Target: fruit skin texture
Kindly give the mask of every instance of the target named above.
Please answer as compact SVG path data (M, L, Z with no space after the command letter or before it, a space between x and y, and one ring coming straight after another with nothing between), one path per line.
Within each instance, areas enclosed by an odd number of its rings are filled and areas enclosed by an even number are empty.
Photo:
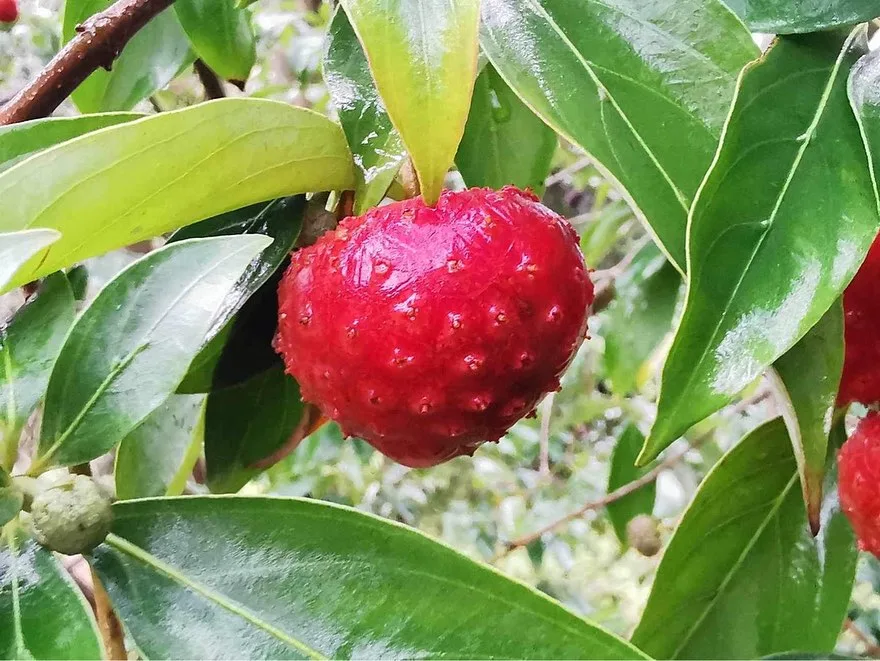
M837 401L838 406L844 406L854 402L869 404L880 401L880 338L880 323L880 236L874 240L865 260L854 278L845 291L843 299L845 318L845 353L844 366Z
M851 436L844 444L838 454L838 490L842 509L851 523L858 539L859 548L880 557L880 414L872 412L859 423Z
M17 6L16 0L0 0L0 23L11 23L17 20L19 14Z
M98 485L86 476L72 475L68 481L52 487L36 495L31 506L31 520L37 542L51 550L68 555L88 553L105 539L110 530L113 516L111 502Z
M516 420L531 412L544 394L559 388L559 380L585 336L593 290L573 228L565 220L541 205L533 195L508 186L500 191L481 189L444 193L433 209L417 198L374 209L360 217L348 217L311 247L295 253L279 288L279 329L275 341L290 374L300 382L303 399L317 405L326 416L338 422L345 434L363 438L386 455L407 466L427 467L473 451L484 441L497 441Z

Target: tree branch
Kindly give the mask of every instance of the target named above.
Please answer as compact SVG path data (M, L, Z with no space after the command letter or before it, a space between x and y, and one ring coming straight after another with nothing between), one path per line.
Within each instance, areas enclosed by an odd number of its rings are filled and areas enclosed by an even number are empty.
M219 77L201 58L195 60L194 65L194 69L202 83L207 99L215 99L224 98L226 95Z
M100 67L110 70L113 62L131 38L155 16L170 6L175 0L119 0L105 11L93 16L77 27L77 34L51 61L38 76L0 109L0 126L48 116L93 72Z

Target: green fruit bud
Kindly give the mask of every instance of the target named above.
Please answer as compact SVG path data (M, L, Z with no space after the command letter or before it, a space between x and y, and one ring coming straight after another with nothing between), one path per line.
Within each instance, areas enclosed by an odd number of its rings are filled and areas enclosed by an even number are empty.
M90 478L80 475L72 475L70 480L52 487L36 495L31 506L31 517L34 533L38 542L51 550L68 555L88 553L104 540L109 532L112 521L111 501L105 494Z
M628 522L626 529L628 543L640 553L645 556L650 557L656 555L662 548L662 542L657 521L650 515L642 514L635 517Z

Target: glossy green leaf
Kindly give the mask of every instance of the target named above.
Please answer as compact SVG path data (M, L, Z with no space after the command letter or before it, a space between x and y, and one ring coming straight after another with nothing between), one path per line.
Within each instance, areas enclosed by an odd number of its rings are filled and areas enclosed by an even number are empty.
M777 418L750 433L714 467L702 484L664 554L642 619L633 635L632 642L656 658L712 659L755 658L771 653L796 649L810 652L832 650L848 607L857 557L855 539L837 501L834 457L829 462L828 494L822 507L822 529L816 538L811 535L798 482L797 466L783 420Z
M256 254L267 246L269 239L261 236L237 236L194 240L173 244L151 253L128 267L108 284L75 323L64 344L49 381L38 452L32 472L53 465L66 465L86 462L111 449L175 391L233 286Z
M400 135L394 127L375 86L366 56L344 11L337 8L329 28L327 49L323 63L324 79L354 157L356 179L354 213L361 214L381 201L395 176L406 155Z
M599 332L605 340L604 365L611 387L616 394L625 395L637 389L642 378L641 370L671 329L682 283L678 273L653 242L641 249L623 276L616 278L614 300L603 315Z
M256 59L256 39L251 25L249 11L236 7L235 0L176 0L174 8L181 25L189 38L196 53L205 63L223 79L239 81L247 81Z
M298 385L280 366L269 370L238 386L214 392L208 396L205 419L205 450L207 483L213 492L226 493L237 491L265 468L275 463L274 456L284 451L289 439L296 443L301 439L294 435L302 420L305 407L301 399Z
M689 284L684 313L664 367L656 420L642 458L652 458L696 422L724 406L794 344L823 316L852 278L880 226L878 204L860 131L846 97L847 72L862 50L839 31L779 39L762 59L745 69L719 152L695 203L689 229Z
M168 84L186 64L192 60L189 41L172 9L166 9L140 29L125 46L121 54L114 60L110 71L100 69L91 74L72 94L73 101L82 113L94 113L107 111L128 110ZM108 8L114 0L66 0L63 13L62 36L66 42L76 35L76 27L92 16Z
M64 238L35 258L25 273L16 277L13 284L21 284L84 259L232 210L265 200L311 191L350 188L353 183L351 158L340 127L317 113L274 101L250 99L223 99L109 128L67 142L37 154L0 175L0 194L5 210L0 216L0 232L43 226L61 231Z
M0 530L7 523L17 516L22 509L23 501L23 494L14 486L8 473L2 468L0 468ZM0 588L0 593L2 593L2 588Z
M0 233L0 295L13 288L10 284L20 279L19 271L36 255L61 238L60 232L49 229L32 229L5 233ZM28 282L26 277L20 284Z
M376 85L386 108L407 149L419 178L423 196L430 205L439 197L447 171L452 164L465 127L476 74L478 47L479 0L342 0L342 4L365 50Z
M687 210L713 156L740 68L759 53L741 22L718 0L669 0L635 3L619 0L598 3L591 0L482 0L482 46L490 60L514 91L556 131L591 154L611 179L618 182L674 264L684 272Z
M0 437L5 447L0 464L11 470L17 456L17 444L21 429L45 394L51 372L75 315L75 303L72 290L65 275L57 273L48 277L41 285L37 297L19 310L7 326L0 328Z
M635 462L645 438L635 425L629 424L622 432L616 443L611 457L607 491L609 493L637 479L650 470L650 468L637 468ZM628 544L626 527L630 520L641 514L652 515L656 494L656 483L652 481L639 489L607 505L606 510L609 519L620 542L624 545Z
M483 186L498 189L508 184L541 192L550 169L551 161L558 141L555 133L522 102L507 85L491 64L487 64L477 78L465 131L456 156L456 164L467 186Z
M805 33L818 31L833 27L852 25L880 16L880 9L875 0L812 0L805 2L790 0L726 0L726 4L737 13L753 32L777 34Z
M122 440L116 455L115 473L116 495L120 500L156 496L176 496L183 492L188 477L201 452L203 433L203 418L205 395L172 395L168 400L150 414L131 432Z
M30 155L57 144L99 129L134 120L143 116L137 113L104 113L106 114L87 115L75 117L52 117L23 122L0 127L0 172L4 171Z
M819 322L793 347L775 362L772 370L768 372L776 386L776 398L792 441L805 502L811 527L814 532L819 530L825 459L827 455L828 440L844 361L844 317L842 304L839 300L830 308Z
M8 527L3 532L3 539L0 548L0 659L103 659L103 653L89 604L52 553Z
M314 501L213 496L115 503L113 533L94 553L94 565L137 647L149 658L580 658L642 658L641 654L624 641L578 617L546 597L483 566L409 528L347 508Z

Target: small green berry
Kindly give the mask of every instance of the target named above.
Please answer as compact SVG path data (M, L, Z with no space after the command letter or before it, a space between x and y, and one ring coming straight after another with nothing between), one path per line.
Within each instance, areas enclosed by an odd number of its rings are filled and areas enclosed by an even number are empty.
M31 517L34 534L38 542L51 550L68 555L88 553L104 540L109 532L112 521L111 501L91 479L82 475L72 475L70 480L52 487L36 495L31 506Z

